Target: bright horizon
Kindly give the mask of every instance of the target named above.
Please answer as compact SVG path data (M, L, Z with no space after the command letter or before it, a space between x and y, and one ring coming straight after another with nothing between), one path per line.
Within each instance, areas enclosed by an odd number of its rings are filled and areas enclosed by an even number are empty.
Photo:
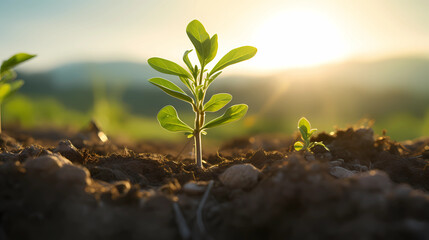
M312 66L354 59L371 59L399 55L410 55L429 56L429 28L427 24L429 17L424 11L429 8L429 2L421 0L403 2L394 0L363 1L352 3L338 0L324 1L302 1L298 3L291 1L270 0L265 2L250 0L245 5L224 0L218 1L130 1L125 5L112 0L62 2L50 0L43 0L26 4L16 1L5 1L0 4L0 19L4 24L0 25L2 36L0 47L1 59L5 59L16 52L26 52L39 54L37 60L27 64L25 69L38 70L46 70L69 62L84 61L112 61L119 60L145 62L148 57L157 56L182 63L181 58L184 51L193 48L185 33L186 26L193 18L201 21L210 35L217 33L219 37L219 51L214 63L233 48L245 45L251 45L258 48L258 53L254 58L231 68L231 72L242 71L259 72Z

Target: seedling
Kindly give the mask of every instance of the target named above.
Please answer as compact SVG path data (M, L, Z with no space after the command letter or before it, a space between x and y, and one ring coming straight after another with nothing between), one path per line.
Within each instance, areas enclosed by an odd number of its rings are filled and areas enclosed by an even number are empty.
M15 80L16 74L13 68L19 64L32 58L37 55L32 55L24 53L19 53L14 55L7 60L3 61L0 70L0 134L1 132L1 105L6 97L12 94L20 88L24 84L24 80Z
M318 145L323 147L328 151L330 150L322 143L324 142L311 142L310 139L313 134L318 130L316 129L311 129L311 126L309 121L304 117L302 117L298 122L298 128L301 134L301 138L304 142L299 141L295 142L294 147L295 151L302 151L300 150L307 151L311 151L312 148Z
M211 62L216 56L218 48L218 37L216 33L211 38L201 23L197 20L193 20L187 25L186 32L195 49L199 61L199 65L193 65L189 59L188 55L192 50L186 50L183 56L183 60L189 70L186 70L179 65L171 61L156 57L151 58L147 61L151 67L162 73L178 76L182 83L186 86L190 93L189 95L174 83L162 78L152 78L148 81L153 84L171 96L186 102L191 105L195 115L194 127L189 126L180 119L175 108L169 105L161 109L157 116L160 125L167 130L175 132L184 132L189 138L194 137L195 143L195 161L198 168L202 168L202 155L201 134L205 135L207 129L229 123L241 119L247 112L248 106L245 104L234 105L227 109L223 115L205 123L206 112L217 112L230 102L233 97L227 93L219 93L212 96L209 101L205 101L207 90L214 80L221 74L223 69L233 64L250 59L256 54L257 50L255 47L247 46L240 47L232 50L222 57L218 63L210 70L206 68L207 64Z

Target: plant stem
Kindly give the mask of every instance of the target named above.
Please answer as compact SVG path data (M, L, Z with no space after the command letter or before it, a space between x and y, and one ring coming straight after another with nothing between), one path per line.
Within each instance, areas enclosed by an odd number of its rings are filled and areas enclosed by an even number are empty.
M202 148L201 139L200 118L201 116L199 112L196 113L195 130L194 134L195 144L195 162L198 168L201 169L203 168L202 163Z
M199 84L200 86L203 82L203 77L204 71L205 63L203 60L203 63L201 65L201 69L200 76L199 80L200 80Z
M0 105L0 135L2 132L1 119L2 116L1 111L1 102Z
M198 97L196 97L197 102L196 111L194 135L195 145L195 161L197 168L201 169L203 168L202 163L202 148L201 131L204 124L205 118L205 114L202 108L204 101L205 93L205 91L202 99L198 99ZM201 65L201 70L199 78L195 81L196 87L203 84L204 83L203 79L204 67L204 61Z

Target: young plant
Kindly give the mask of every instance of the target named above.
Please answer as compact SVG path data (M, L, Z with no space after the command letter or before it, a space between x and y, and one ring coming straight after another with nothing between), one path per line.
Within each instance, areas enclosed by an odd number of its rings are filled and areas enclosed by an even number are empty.
M227 109L223 115L205 123L206 112L217 112L230 102L233 97L227 93L219 93L212 96L209 101L205 101L208 88L217 77L221 74L223 69L233 64L250 59L256 54L257 50L255 47L247 46L240 47L232 50L222 57L218 63L210 70L206 68L207 64L211 62L216 56L218 48L218 37L216 33L211 38L201 23L197 20L193 20L187 25L186 32L195 49L199 61L199 65L193 65L189 59L188 55L192 50L186 50L183 56L183 60L189 70L186 70L179 65L171 61L156 57L151 58L147 61L151 67L162 73L178 76L182 83L186 86L190 93L189 95L179 87L173 83L163 78L152 78L148 81L153 84L171 96L186 102L190 104L195 114L194 126L192 127L183 122L178 116L176 109L173 106L169 105L160 110L157 116L160 125L167 130L175 132L184 132L189 138L194 136L195 144L195 160L198 168L202 168L202 155L201 134L206 134L206 129L211 128L239 120L246 114L248 107L246 104L242 104L234 105Z
M330 150L322 143L324 142L310 142L310 139L313 134L318 130L316 129L311 129L311 126L309 121L304 117L302 117L298 122L298 128L301 134L301 138L304 142L299 141L295 142L294 147L295 150L298 151L302 150L305 151L311 151L312 148L318 145L323 147L328 151Z
M24 53L19 53L14 55L7 60L3 61L0 70L0 134L1 132L1 105L6 97L7 97L19 89L24 84L24 80L15 80L16 74L13 68L19 64L32 58L37 55L32 55Z

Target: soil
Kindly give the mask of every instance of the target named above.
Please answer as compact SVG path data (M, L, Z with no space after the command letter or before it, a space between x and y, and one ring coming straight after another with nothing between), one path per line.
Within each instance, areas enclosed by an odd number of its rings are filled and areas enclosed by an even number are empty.
M320 133L312 140L323 141L330 151L316 147L312 153L294 152L292 146L298 136L255 136L232 140L219 147L205 152L204 170L198 170L192 162L192 144L171 144L151 142L118 142L113 139L104 142L99 139L98 131L92 129L76 133L56 130L8 131L0 135L0 239L388 239L429 239L429 137L399 143L391 140L386 136L375 137L371 128L339 130L333 134ZM232 178L220 177L230 166L249 164L254 165L257 178L253 180L243 172L233 173ZM249 180L241 187L232 181Z

